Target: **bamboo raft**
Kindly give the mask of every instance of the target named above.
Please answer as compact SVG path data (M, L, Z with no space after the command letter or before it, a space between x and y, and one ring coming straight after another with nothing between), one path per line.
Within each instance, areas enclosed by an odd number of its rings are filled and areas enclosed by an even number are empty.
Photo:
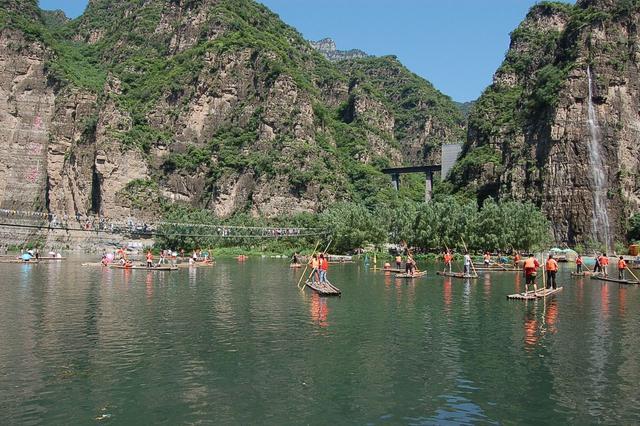
M293 263L288 266L291 268L302 268L303 266L303 265L299 263L295 264Z
M585 272L577 273L572 271L571 276L578 277L590 276L594 273L587 271Z
M507 299L514 300L535 300L541 298L547 297L558 293L563 290L563 287L559 287L555 289L541 289L536 292L530 291L515 294L507 295Z
M596 280L604 281L608 282L612 282L621 284L634 285L640 284L640 282L636 281L627 280L623 280L612 278L606 277L599 275L591 275L590 278Z
M213 267L215 263L216 262L196 262L192 263L184 262L186 263L182 263L175 265L178 268L188 268L195 267L193 268L202 267Z
M334 286L328 281L323 283L318 282L306 281L306 286L315 291L319 294L323 296L341 296L341 290Z
M464 279L476 279L479 277L476 275L465 275L464 273L460 273L452 272L451 273L447 272L437 271L436 273L437 275L450 277Z
M117 265L111 264L109 268L116 269L141 270L154 271L173 271L178 270L178 266L158 266L150 267L138 265L127 266L125 265Z
M394 268L373 268L373 271L379 271L393 273L404 273L405 270L404 269Z
M400 273L395 275L395 278L402 279L400 278L410 279L423 277L427 275L427 271L419 271L421 272L416 272L413 274L404 273Z
M508 268L488 267L490 268L479 267L475 267L476 272L522 272L522 269Z
M5 263L5 264L9 263L18 264L37 264L40 262L35 260L35 258L31 258L33 260L25 261L21 259L0 259L0 263Z

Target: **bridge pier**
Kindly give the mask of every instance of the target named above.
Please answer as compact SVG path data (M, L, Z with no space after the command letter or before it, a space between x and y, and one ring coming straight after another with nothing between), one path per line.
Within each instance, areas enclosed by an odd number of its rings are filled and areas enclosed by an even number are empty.
M427 203L431 201L432 197L432 186L433 176L432 172L428 171L430 172L425 173L425 203Z
M400 174L392 174L391 176L394 189L397 191L399 190L400 182Z

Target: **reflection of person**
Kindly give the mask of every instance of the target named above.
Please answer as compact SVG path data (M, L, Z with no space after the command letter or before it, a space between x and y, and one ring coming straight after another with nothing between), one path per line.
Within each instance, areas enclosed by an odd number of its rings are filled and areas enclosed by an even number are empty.
M539 339L538 330L538 323L535 317L535 312L531 311L528 311L525 318L524 327L525 334L524 338L525 342L525 348L528 350L532 350L536 345Z

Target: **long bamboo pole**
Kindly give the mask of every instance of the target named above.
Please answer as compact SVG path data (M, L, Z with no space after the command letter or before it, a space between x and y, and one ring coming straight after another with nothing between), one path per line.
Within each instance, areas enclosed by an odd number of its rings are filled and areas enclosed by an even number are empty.
M636 281L640 283L640 280L638 278L631 270L627 265L626 267L625 267L630 274L636 279Z
M308 268L309 263L307 262L305 266L305 268L303 272L297 285L298 289L300 286L300 284L306 273L306 271ZM319 239L318 241L316 244L316 245L313 250L312 255L316 253L317 248L320 243Z

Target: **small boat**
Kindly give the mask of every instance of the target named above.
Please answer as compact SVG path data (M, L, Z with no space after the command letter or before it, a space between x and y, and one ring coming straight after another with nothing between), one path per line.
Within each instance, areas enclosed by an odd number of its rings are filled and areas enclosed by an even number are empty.
M306 281L306 286L315 291L319 294L323 296L340 296L342 291L327 281L322 283L318 282Z
M33 258L31 260L13 259L4 259L0 260L0 263L6 263L25 264L38 264L39 262Z
M293 263L288 266L291 268L302 268L303 266L302 264L298 263Z
M116 265L112 264L109 268L116 269L123 269L136 270L159 271L171 271L178 270L178 266L156 266L150 267L139 265L130 265L132 266L124 265Z
M235 258L239 261L244 261L248 260L248 256L246 255L240 255Z
M476 275L467 275L463 273L452 272L452 273L447 272L437 271L437 275L452 277L456 278L467 279L476 279L479 277Z
M397 274L396 273L395 278L404 278L409 279L422 277L427 275L427 271L421 271L417 272L413 273L415 274L401 273Z
M640 282L633 280L635 281L627 280L622 280L613 278L605 277L601 275L596 274L592 274L590 277L591 279L609 282L612 282L622 284L635 285L640 284Z
M537 291L526 291L526 292L507 295L507 299L516 300L535 300L539 298L544 298L555 294L563 290L563 287L559 287L555 289L540 289Z

